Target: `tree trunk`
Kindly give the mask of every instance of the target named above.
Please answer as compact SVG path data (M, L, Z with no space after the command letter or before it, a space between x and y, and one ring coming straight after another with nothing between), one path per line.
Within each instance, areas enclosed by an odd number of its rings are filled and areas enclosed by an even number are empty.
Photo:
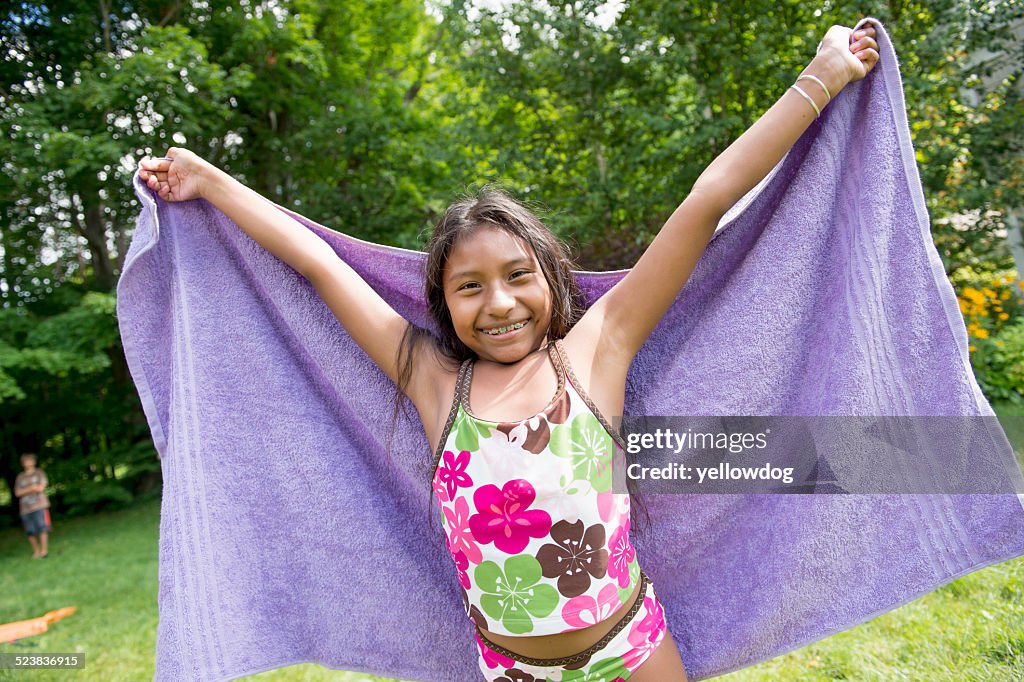
M87 239L92 260L93 277L97 285L104 291L109 291L113 289L115 284L114 273L106 241L106 233L102 202L86 204L79 195L77 204L82 206L86 224L82 225L72 211L72 220L78 231Z
M20 523L19 502L18 498L14 496L14 486L17 474L17 472L5 472L3 477L11 493L11 501L8 510L9 517L13 520L15 524Z
M4 268L2 276L0 280L6 283L6 290L0 289L0 300L8 305L15 300L14 281L14 274L16 271L14 265L12 245L9 236L9 226L0 230L0 243L3 249L3 262Z
M110 4L108 0L99 0L99 4L102 22L103 30L104 48L106 53L109 54L112 52L110 23Z
M181 3L176 0L175 2L171 2L161 7L160 12L161 17L158 23L159 27L164 27L172 23L175 23L179 14L181 7Z
M89 458L91 451L91 447L89 439L88 434L85 429L79 428L79 433L81 448L81 452L84 457Z

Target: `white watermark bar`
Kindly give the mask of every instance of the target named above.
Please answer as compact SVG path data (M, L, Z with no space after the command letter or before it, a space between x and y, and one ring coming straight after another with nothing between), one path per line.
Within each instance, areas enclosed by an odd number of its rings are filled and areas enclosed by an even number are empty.
M938 416L689 416L633 416L617 419L614 424L625 441L627 451L614 457L613 490L618 493L807 494L1024 494L1024 453L1024 417Z
M18 670L41 669L80 669L85 667L85 653L33 653L29 654L2 652L0 656L0 669Z

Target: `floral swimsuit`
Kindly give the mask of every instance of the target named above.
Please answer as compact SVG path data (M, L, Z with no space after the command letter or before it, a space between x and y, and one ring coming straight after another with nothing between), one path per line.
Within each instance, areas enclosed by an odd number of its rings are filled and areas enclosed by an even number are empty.
M468 360L460 367L452 408L435 456L434 484L448 547L454 562L468 614L476 626L481 668L487 680L623 680L651 654L665 633L663 611L642 571L630 539L630 496L613 492L613 474L625 471L622 442L583 391L566 360L560 340L547 347L558 378L557 394L543 411L527 419L500 423L473 416L468 400L474 364ZM644 587L628 612L603 639L586 651L561 659L526 659L488 641L479 630L514 636L547 635L589 627L606 620L625 604L637 585Z

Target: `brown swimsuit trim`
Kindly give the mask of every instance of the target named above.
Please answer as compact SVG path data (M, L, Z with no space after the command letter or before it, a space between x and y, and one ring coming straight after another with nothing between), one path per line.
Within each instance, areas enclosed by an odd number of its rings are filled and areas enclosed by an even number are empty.
M460 365L456 383L453 400L447 420L438 444L435 450L433 464L431 471L431 481L433 479L452 426L456 417L460 401L460 396L464 386L467 369L471 365L471 360L467 359Z
M627 447L626 442L619 433L607 420L591 399L579 381L574 372L563 347L563 341L560 339L555 342L555 349L559 356L561 363L569 377L570 382L595 416L620 447L625 451Z
M557 388L554 396L548 404L542 410L527 418L519 420L492 420L481 418L474 414L469 401L475 363L471 362L464 380L464 389L459 397L462 408L473 419L490 424L513 423L522 423L545 413L555 405L564 395L566 378L566 372L562 365L561 357L556 350L554 342L549 342L547 349L548 357L556 374Z
M515 653L487 639L478 627L476 627L477 634L486 645L495 652L526 664L544 667L564 666L587 661L596 653L602 649L631 622L642 607L645 600L649 579L641 569L640 576L640 586L639 593L631 607L609 631L602 638L586 649L577 653L565 657L549 659L542 659L526 657Z

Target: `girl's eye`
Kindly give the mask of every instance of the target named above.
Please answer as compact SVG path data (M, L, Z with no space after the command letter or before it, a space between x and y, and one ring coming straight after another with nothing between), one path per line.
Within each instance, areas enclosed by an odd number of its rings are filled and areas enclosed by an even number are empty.
M456 288L456 291L461 291L466 290L470 288L474 288L479 287L479 284L475 282L468 282ZM509 275L509 279L518 279L520 276L529 274L533 271L525 270L518 270L520 271L515 271Z

